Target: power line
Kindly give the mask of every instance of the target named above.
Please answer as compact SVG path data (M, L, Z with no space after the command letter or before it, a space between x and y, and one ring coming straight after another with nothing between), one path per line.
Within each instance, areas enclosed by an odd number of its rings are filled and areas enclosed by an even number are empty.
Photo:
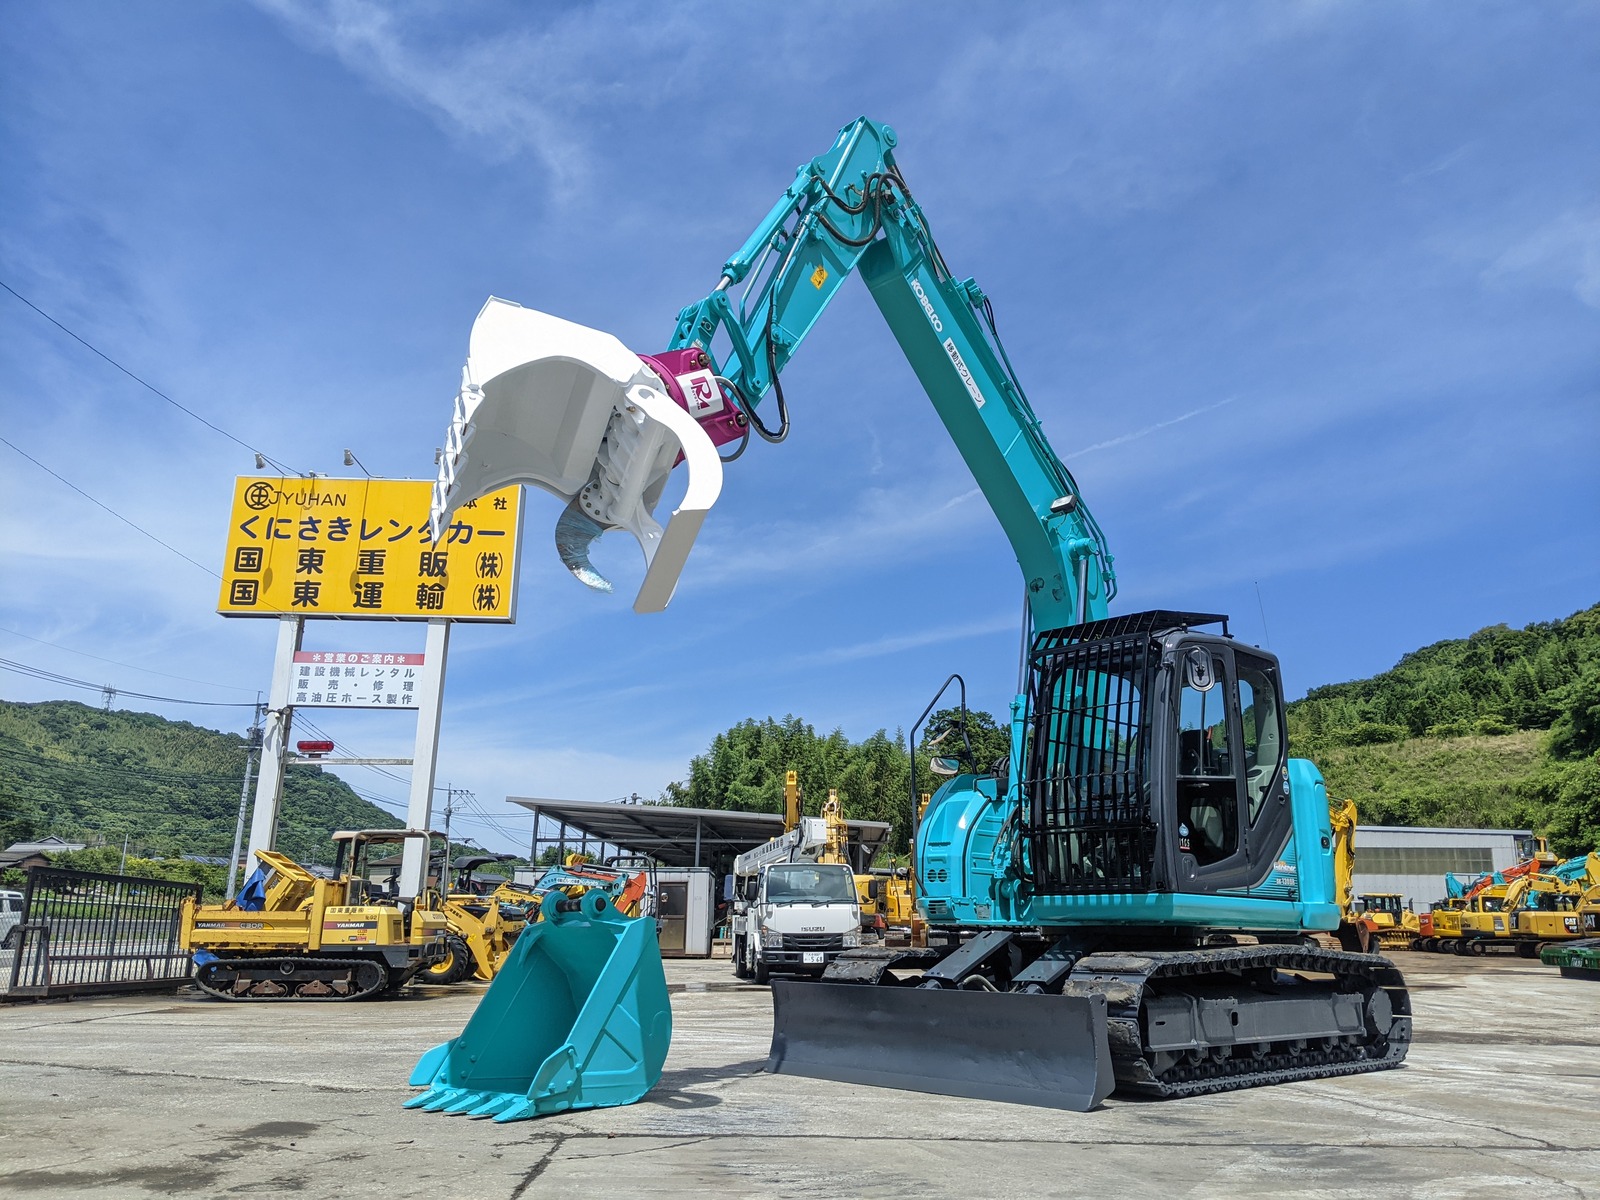
M0 746L0 757L23 760L37 766L65 770L81 771L102 775L111 775L163 782L181 783L191 785L213 783L237 787L238 775L215 775L166 771L156 768L138 768L56 759L17 750L9 746Z
M0 658L0 669L48 682L94 691L104 692L108 690L108 685L89 682L47 671L13 660ZM255 704L247 702L228 702L196 700L163 696L114 688L109 688L115 695L138 698L143 700L196 706L219 707L254 708Z
M221 576L216 572L204 566L88 493L4 437L0 437L0 441L35 465L128 526L220 581Z
M161 677L228 690L251 692L257 690L236 685L229 685L172 674L87 653L44 639L37 638L0 625L0 631L36 643L94 660Z
M177 409L240 446L258 455L285 475L304 474L290 469L257 448L177 401L99 349L0 279L0 286L28 307L106 362Z

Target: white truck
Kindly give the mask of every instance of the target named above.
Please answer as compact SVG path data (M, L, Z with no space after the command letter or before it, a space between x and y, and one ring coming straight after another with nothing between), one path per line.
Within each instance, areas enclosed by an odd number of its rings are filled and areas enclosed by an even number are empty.
M733 961L735 976L764 984L772 973L819 976L838 954L860 944L861 916L853 874L847 865L816 861L829 850L826 823L822 818L801 818L797 826L762 846L738 856L731 881Z

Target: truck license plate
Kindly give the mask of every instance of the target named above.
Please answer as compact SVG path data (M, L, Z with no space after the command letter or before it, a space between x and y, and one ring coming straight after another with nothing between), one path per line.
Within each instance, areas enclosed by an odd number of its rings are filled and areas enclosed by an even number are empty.
M803 952L802 959L804 965L820 965L824 963L824 956L823 952L818 951L816 952Z

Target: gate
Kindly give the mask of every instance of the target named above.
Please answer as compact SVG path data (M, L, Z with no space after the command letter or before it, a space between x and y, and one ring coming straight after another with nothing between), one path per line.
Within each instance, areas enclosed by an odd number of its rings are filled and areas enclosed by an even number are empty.
M179 940L181 902L188 898L199 900L201 889L199 884L44 867L31 869L26 879L21 921L7 939L9 971L0 978L8 982L5 999L36 998L125 991L172 989L189 979L191 963Z

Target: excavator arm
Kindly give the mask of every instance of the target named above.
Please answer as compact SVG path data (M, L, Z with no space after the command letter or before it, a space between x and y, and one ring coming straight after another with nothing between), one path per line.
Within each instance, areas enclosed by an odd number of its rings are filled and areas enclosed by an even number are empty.
M611 587L589 561L589 547L605 530L625 529L639 539L649 569L634 608L654 612L666 607L704 517L720 491L722 465L741 455L752 434L770 443L784 440L791 424L780 373L849 275L858 271L1010 541L1023 573L1032 623L1048 629L1103 617L1116 584L1105 539L1067 469L1049 445L999 339L989 301L974 281L951 274L894 160L893 129L862 118L843 128L829 151L803 165L773 208L726 263L711 293L680 311L667 351L637 356L609 335L492 298L474 326L463 382L441 459L432 515L436 537L456 507L512 482L530 483L569 500L555 530L558 552L575 577L603 591ZM670 471L685 462L690 476L684 500L662 528L653 515ZM735 443L738 449L722 460L714 447ZM761 417L770 395L776 420Z

